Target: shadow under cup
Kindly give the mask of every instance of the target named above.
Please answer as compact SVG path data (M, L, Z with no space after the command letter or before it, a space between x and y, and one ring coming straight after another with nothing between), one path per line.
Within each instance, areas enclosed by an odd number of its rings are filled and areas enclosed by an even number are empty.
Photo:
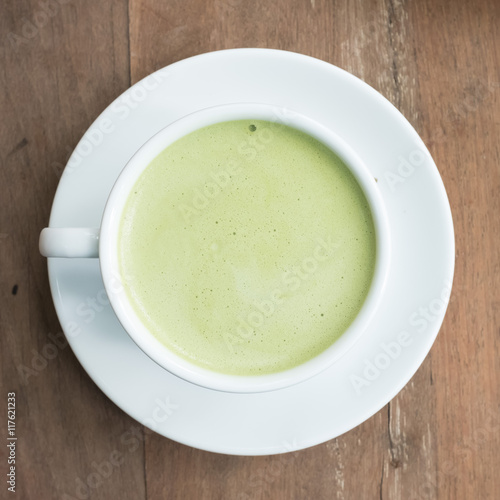
M137 345L152 359L165 369L189 382L215 390L245 393L269 391L289 386L305 380L324 370L348 351L367 329L381 300L389 266L389 230L383 202L375 180L357 154L335 133L306 116L276 106L249 103L218 106L202 110L182 118L159 132L141 147L125 167L113 188L105 209L100 232L99 253L102 275L111 304L124 328ZM186 302L192 304L206 284L224 282L215 278L219 272L229 279L226 267L217 268L217 258L221 263L234 258L219 249L224 219L217 214L217 204L233 214L232 225L226 227L228 245L221 245L241 257L246 264L232 270L233 289L244 290L253 303L272 303L271 296L277 289L275 305L290 302L294 315L302 302L291 294L293 276L300 280L298 289L305 304L318 291L325 271L318 268L318 262L327 255L328 238L316 231L312 214L321 208L321 199L330 204L327 196L315 196L329 187L327 182L316 181L315 194L304 208L305 217L292 219L297 223L291 233L280 229L286 225L273 224L279 211L286 217L292 206L300 213L300 195L296 202L290 198L296 193L289 188L304 172L292 149L299 139L316 148L328 150L345 166L366 200L373 224L375 244L373 276L366 297L351 323L323 349L309 359L294 366L265 373L240 374L217 371L217 366L208 367L192 362L183 350L182 333L193 326L193 321L188 321L185 328L180 326ZM141 214L142 208L154 218L150 221L138 218L140 230L125 248L141 245L149 252L137 269L123 268L123 226L128 227L128 213ZM190 286L172 278L174 271L178 274L182 266L182 259L187 260L203 235L214 239L207 242L207 251L212 252L203 265L195 260L185 268L195 286ZM286 239L291 256L284 269L277 265L274 274L283 286L272 286L273 280L258 270L262 268L261 260L271 256ZM267 204L273 209L257 224L259 231L247 246L245 256L236 242L245 214L265 213ZM166 315L171 317L176 342L168 347L152 318L163 300L172 310ZM214 170L210 163L209 147L219 152L231 141L233 133L242 164L229 166L226 158L217 164L220 168ZM246 175L258 162L259 156L276 160L267 162L262 171L265 179L284 179L282 190L264 192L262 178L252 184L252 176ZM153 294L149 307L147 300L148 279L157 280L165 270L164 280L169 280L169 265L172 281L180 282L166 291L165 297ZM221 298L225 292L214 287L220 304L203 303L205 308L200 321L212 314L217 318L217 306L232 310L238 306ZM286 156L287 169L297 168L294 175L275 177L269 167ZM286 326L285 308L269 315L263 309L259 316L266 321ZM165 223L174 236L165 240L172 243L154 248L157 240L149 237L156 231L162 232ZM294 342L294 334L310 343L311 328L294 333L284 326L278 335L290 334L283 341ZM204 200L210 202L210 192L203 193L206 178L220 193L212 206L202 210ZM310 313L307 324L316 326L327 319L319 310ZM288 275L288 286L283 275L298 258L306 267ZM272 136L261 133L267 123L277 139L286 141L278 148L279 140L265 142ZM220 331L219 349L228 349L228 331ZM162 255L167 268L155 267L155 251ZM232 211L227 209L238 187L242 188ZM164 225L160 213L167 213L181 206L174 219L166 215ZM224 311L218 316L233 314L236 324L242 307L231 313ZM252 296L252 282L259 288L259 280L266 284ZM185 192L199 194L198 206ZM199 141L201 156L197 157L193 137ZM189 162L175 170L172 160ZM152 172L163 170L165 183ZM266 250L257 252L253 246L260 242ZM235 352L230 353L237 365L238 341ZM226 186L228 178L236 179L229 190ZM150 288L156 290L162 283L154 281ZM250 318L243 312L243 322L250 323ZM343 213L341 219L348 224L349 216ZM190 189L178 188L184 182ZM243 335L242 342L252 342ZM199 168L188 169L197 162ZM211 323L203 323L202 331Z

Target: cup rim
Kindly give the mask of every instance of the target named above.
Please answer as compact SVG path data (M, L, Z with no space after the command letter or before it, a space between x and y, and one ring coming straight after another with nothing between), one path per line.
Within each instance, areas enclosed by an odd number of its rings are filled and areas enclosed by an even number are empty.
M362 160L340 136L317 121L287 107L261 103L235 103L214 106L193 112L169 124L144 143L123 168L110 193L103 214L99 242L99 262L105 288L113 310L127 333L140 349L159 365L171 373L187 381L206 388L225 392L246 393L264 392L284 388L306 380L325 370L349 351L365 332L381 301L388 276L390 259L390 242L388 220L383 201L375 180ZM265 375L243 376L220 373L195 365L171 351L148 330L136 313L125 291L118 260L118 236L121 216L129 194L137 180L155 157L171 144L191 132L216 123L244 119L257 119L280 123L302 131L316 139L332 150L342 160L358 182L369 204L375 229L376 245L375 268L370 288L363 304L355 319L334 343L318 355L304 363L284 371Z

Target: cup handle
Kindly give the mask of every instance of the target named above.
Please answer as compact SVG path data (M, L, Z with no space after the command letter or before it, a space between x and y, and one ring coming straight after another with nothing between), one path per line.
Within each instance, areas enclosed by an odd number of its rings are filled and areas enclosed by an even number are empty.
M41 254L46 257L81 258L97 258L99 253L99 228L54 228L48 227L41 231L39 242L39 249Z

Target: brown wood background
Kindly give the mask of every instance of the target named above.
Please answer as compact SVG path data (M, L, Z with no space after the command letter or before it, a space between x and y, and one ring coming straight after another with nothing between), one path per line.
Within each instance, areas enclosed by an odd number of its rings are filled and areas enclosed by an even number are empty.
M0 297L1 395L0 442L1 498L16 497L6 491L6 400L9 390L17 393L17 497L23 499L81 498L104 499L467 499L500 499L500 388L499 353L500 315L500 117L500 3L496 0L369 0L334 1L318 0L120 0L112 1L88 0L7 0L0 3ZM339 438L307 450L272 457L235 457L202 452L139 429L141 447L122 454L120 465L96 478L94 466L110 460L116 450L121 451L120 436L136 423L109 401L90 380L69 348L60 348L54 358L24 385L17 371L20 365L30 366L53 334L61 331L50 296L45 260L37 252L38 231L46 225L57 183L70 151L98 114L125 89L152 71L189 56L218 49L253 46L291 50L324 59L359 76L395 104L419 132L430 149L446 185L453 212L456 234L456 275L450 308L432 351L410 383L391 403L362 425ZM88 491L78 486L90 480L94 487Z

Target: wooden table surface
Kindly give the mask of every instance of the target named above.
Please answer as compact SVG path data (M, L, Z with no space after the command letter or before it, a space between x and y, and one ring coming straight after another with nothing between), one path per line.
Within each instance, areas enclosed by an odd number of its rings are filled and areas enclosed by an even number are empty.
M0 3L0 142L0 295L2 415L0 419L2 498L43 499L356 499L500 499L500 413L499 337L500 311L500 166L500 3L496 0L372 0L368 1L284 0L121 0L111 1L47 0L7 0ZM414 126L431 151L446 186L453 213L456 236L456 274L449 309L437 340L417 374L393 401L361 425L338 438L306 450L270 457L235 457L199 451L145 430L117 407L91 381L69 348L60 347L40 361L40 353L61 331L49 290L46 262L37 252L39 230L47 224L53 197L66 159L87 128L105 107L131 85L157 69L195 54L235 47L266 47L295 51L333 63L363 79L391 101ZM7 395L16 393L16 495L7 492ZM137 424L138 444L134 450L124 449L119 437ZM119 464L109 471L103 465L120 452ZM33 372L27 381L22 367L31 367Z

